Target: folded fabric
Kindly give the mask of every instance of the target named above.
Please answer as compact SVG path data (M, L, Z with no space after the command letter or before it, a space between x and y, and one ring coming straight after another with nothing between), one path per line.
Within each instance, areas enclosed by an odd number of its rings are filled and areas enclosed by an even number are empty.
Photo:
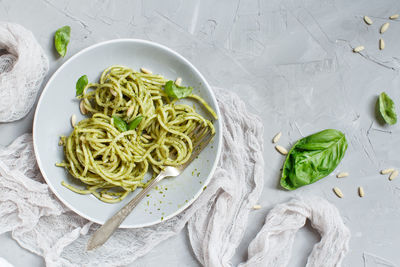
M291 256L291 250L294 240L296 232L305 225L307 219L310 220L312 226L321 234L321 241L315 245L307 261L307 267L321 267L340 266L343 259L349 249L350 231L344 224L337 208L324 199L319 197L306 197L308 198L293 199L287 203L281 204L272 209L267 216L264 226L253 241L249 244L248 255L249 259L245 264L241 264L240 267L249 266L287 266Z
M8 122L18 120L26 116L35 102L38 91L43 80L49 69L49 62L41 47L36 40L31 32L17 24L0 22L0 122Z
M100 227L84 219L61 204L49 190L37 167L33 151L31 135L27 134L18 138L9 146L0 150L0 228L0 234L8 231L12 231L12 236L22 247L44 257L47 266L118 266L128 264L149 251L162 241L179 233L187 223L191 245L199 262L205 266L231 266L231 260L242 238L247 225L248 215L259 198L263 188L264 161L262 156L263 146L263 128L260 118L248 112L242 100L235 94L226 90L214 88L223 119L223 145L221 157L217 169L211 182L196 201L182 213L168 220L153 226L137 229L118 229L108 242L94 252L86 252L85 248L89 234ZM325 259L323 266L339 266L348 248L349 232L344 225L336 208L323 199L299 199L278 206L271 211L262 230L249 247L249 260L242 266L285 266L289 256L280 259L282 253L278 253L278 249L290 250L296 230L303 226L308 217L322 236L321 242L315 246L309 260L309 266L320 266L321 259Z

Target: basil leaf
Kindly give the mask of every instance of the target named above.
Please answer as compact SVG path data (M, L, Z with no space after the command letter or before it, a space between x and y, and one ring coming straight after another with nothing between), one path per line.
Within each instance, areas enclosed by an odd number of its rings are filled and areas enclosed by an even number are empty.
M193 89L192 87L188 87L178 86L174 83L175 82L171 80L167 82L164 87L164 90L168 96L180 99L184 98L191 94Z
M55 47L58 53L63 57L66 55L67 49L68 44L70 40L70 34L71 30L70 26L65 26L58 29L55 34L54 41Z
M86 75L84 75L80 77L76 83L76 96L78 96L82 94L84 90L88 83L88 79Z
M285 161L280 182L281 186L289 190L293 190L305 185L313 183L327 176L335 169L342 159L347 149L348 145L344 134L338 130L328 129L300 139L292 148L289 152Z
M382 92L379 96L378 100L379 110L379 111L385 122L391 125L395 124L397 121L397 116L395 108L395 105L392 99L384 92Z
M134 120L130 122L128 126L128 130L132 130L136 129L138 125L139 125L143 118L144 117L140 115L138 116L134 119Z
M119 131L123 132L127 131L127 125L125 121L119 117L117 116L112 116L113 120L113 124Z

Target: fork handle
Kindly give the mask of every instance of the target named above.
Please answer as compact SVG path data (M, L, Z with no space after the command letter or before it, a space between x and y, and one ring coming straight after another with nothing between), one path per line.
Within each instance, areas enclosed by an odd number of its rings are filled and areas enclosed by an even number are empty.
M114 215L109 219L98 229L96 231L91 237L88 242L86 250L91 250L99 247L104 244L121 224L137 205L144 197L154 186L156 184L164 178L166 177L165 171L161 171L155 179L154 179L144 188L129 202L123 207Z

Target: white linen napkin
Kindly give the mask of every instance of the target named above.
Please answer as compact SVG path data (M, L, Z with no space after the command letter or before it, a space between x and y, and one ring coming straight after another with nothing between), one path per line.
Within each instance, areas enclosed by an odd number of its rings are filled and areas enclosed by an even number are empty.
M10 146L0 149L0 233L11 231L14 239L23 247L43 257L48 266L118 266L131 263L137 258L145 254L162 241L179 233L187 223L191 245L199 262L205 266L231 266L231 259L244 234L249 213L258 200L263 188L264 161L262 156L263 146L263 127L260 119L247 111L244 102L235 94L226 90L214 88L222 115L223 125L222 153L216 172L208 187L192 205L179 215L156 225L139 229L119 229L105 245L92 252L85 252L88 235L99 227L84 219L61 204L49 190L37 167L30 133L17 138ZM350 234L335 207L323 199L295 199L285 204L279 205L268 214L265 225L249 247L249 260L240 266L285 266L288 262L292 245L296 231L305 224L306 219L310 219L313 225L322 235L321 241L315 246L309 258L307 266L339 266L348 249ZM288 253L281 253L283 249Z
M17 24L4 22L0 22L0 122L8 122L18 120L24 117L31 109L36 99L37 94L41 84L49 69L49 62L41 47L36 40L32 33L23 27Z

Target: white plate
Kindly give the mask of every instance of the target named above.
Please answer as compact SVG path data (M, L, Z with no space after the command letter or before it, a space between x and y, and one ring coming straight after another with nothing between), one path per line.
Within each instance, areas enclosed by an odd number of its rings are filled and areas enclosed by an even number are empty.
M80 184L65 169L55 166L55 162L61 162L64 157L62 149L58 144L60 135L69 135L72 130L70 120L71 114L76 114L78 121L85 117L79 113L79 103L75 96L75 85L78 78L86 73L90 81L97 81L102 71L109 66L116 64L128 66L136 70L144 67L173 81L177 77L182 77L184 85L189 85L194 88L194 92L204 98L220 117L216 99L210 87L204 78L194 66L179 54L164 46L148 41L132 39L118 39L97 44L83 50L72 57L57 70L48 82L40 97L34 118L33 131L33 137L35 152L40 170L53 193L68 207L83 217L94 222L102 224L131 199L136 195L139 190L132 193L120 203L114 204L105 203L90 195L81 195L73 192L61 185L62 180L72 184ZM216 133L214 140L186 170L179 176L175 178L168 178L161 182L158 189L153 189L147 198L146 196L123 223L120 227L127 228L133 228L149 226L171 218L185 209L198 197L209 182L216 167L221 150L221 119L214 122ZM209 117L201 106L196 103L197 109L200 113Z

